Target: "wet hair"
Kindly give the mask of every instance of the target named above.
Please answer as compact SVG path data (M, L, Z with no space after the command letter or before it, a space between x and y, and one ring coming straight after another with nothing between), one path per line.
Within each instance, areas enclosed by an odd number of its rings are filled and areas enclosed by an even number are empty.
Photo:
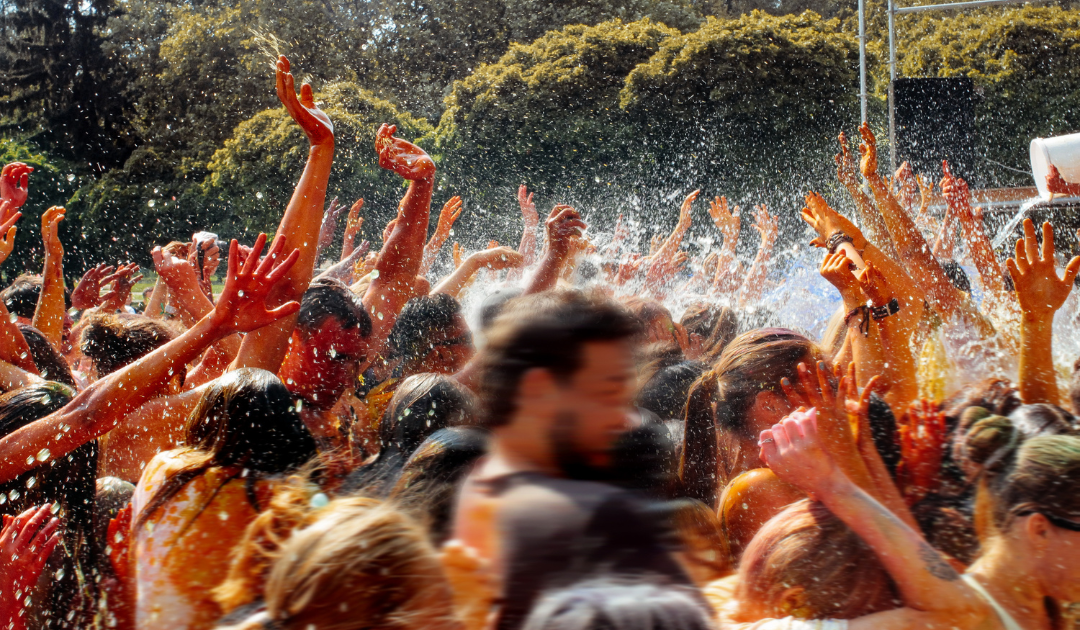
M487 343L479 358L478 391L484 406L483 426L496 427L508 423L516 409L518 386L524 373L535 368L548 370L560 383L567 383L581 367L584 346L588 343L630 340L639 334L640 328L635 320L618 304L607 299L591 297L576 291L556 291L517 299L498 317L487 335Z
M499 289L485 297L480 308L480 325L482 331L486 331L491 325L502 311L508 302L522 295L523 291L520 287L508 287Z
M976 503L988 506L992 524L998 532L1006 531L1014 518L1039 512L1052 521L1056 519L1080 522L1080 495L1075 491L1080 485L1080 435L1062 433L1056 434L1044 432L1033 437L1025 437L1017 423L1006 417L989 415L974 421L964 434L963 452L967 462L978 467L981 479L978 492L985 500Z
M1074 413L1080 414L1080 360L1079 358L1074 366L1074 370L1069 385L1068 396Z
M248 525L241 540L233 550L228 570L224 581L212 590L214 600L227 614L261 599L266 579L273 564L280 556L282 547L292 534L315 522L324 511L313 505L313 500L320 492L320 488L310 479L313 466L309 465L274 486L272 495L267 507Z
M367 628L402 630L421 628L456 630L460 627L454 616L452 592L439 558L422 528L400 511L370 498L347 498L333 501L321 511L321 518L291 535L283 545L267 575L263 596L265 609L228 628L232 630L263 630L268 627L283 630L300 630L313 627L336 630L359 630Z
M895 478L898 466L902 458L899 433L895 416L891 408L886 401L875 393L872 393L869 401L868 418L872 441L890 475Z
M658 500L667 500L677 496L677 473L676 466L678 455L666 425L658 421L647 421L624 432L614 442L611 449L610 482L644 496Z
M183 489L186 484L213 467L243 467L248 473L245 480L252 485L261 477L285 473L299 468L316 454L315 440L301 419L289 391L276 375L265 370L250 368L242 368L229 372L210 383L186 422L183 445L191 454L188 465L171 475L148 500L134 528L141 527L155 511Z
M471 393L451 378L441 374L426 373L410 376L399 384L379 424L380 451L375 460L363 466L350 475L346 485L349 490L358 490L370 496L385 497L397 481L405 462L430 434L441 429L467 424L473 416L473 401Z
M97 547L93 542L98 449L96 440L90 440L64 457L53 458L47 448L37 454L38 466L0 485L0 513L15 516L27 509L49 502L55 504L58 515L62 517L62 546L69 551L63 555L60 563L48 565L50 571L63 570L62 577L53 577L47 597L35 597L33 608L27 614L33 618L51 616L54 627L84 627L96 608L97 584L94 578L97 561ZM64 407L76 395L72 387L56 382L46 382L14 390L0 396L0 436L6 436ZM65 619L69 612L74 613L72 622Z
M32 319L39 299L43 284L42 276L35 274L21 274L6 288L0 292L0 297L4 302L7 309L11 314L21 318ZM71 290L65 287L64 292L65 310L71 310Z
M704 340L704 352L701 359L707 363L711 363L718 359L724 349L738 334L739 323L738 318L734 310L726 306L718 307L714 305L699 303L688 308L680 321L688 334L696 334Z
M482 429L460 426L441 429L428 437L412 454L405 463L390 495L395 503L404 507L420 522L426 525L432 543L439 547L450 537L454 505L459 483L469 471L473 463L488 452L488 433Z
M174 339L173 331L162 322L143 315L123 313L121 314L100 314L89 317L80 336L80 351L92 360L99 377L103 377L127 366Z
M742 557L736 594L741 609L755 602L766 618L797 617L807 619L850 619L897 607L897 594L893 581L872 550L859 536L821 504L804 499L793 504L767 522L753 538ZM804 600L799 610L791 610L784 600L785 592L794 587L801 587Z
M685 427L680 470L685 495L712 506L716 505L717 492L733 475L732 463L737 459L735 450L740 439L752 439L746 417L758 394L763 391L778 391L781 379L787 377L792 383L797 382L797 366L799 362L811 363L819 357L819 350L810 339L794 331L778 328L764 328L746 332L733 339L714 364L690 388L685 411ZM719 441L728 452L721 455ZM722 478L716 478L722 466Z
M942 403L941 410L947 420L947 427L950 431L956 429L965 410L971 407L979 407L984 409L992 415L1008 415L1023 404L1020 398L1018 389L1006 379L991 378L966 386L949 397Z
M970 294L972 289L970 279L959 263L949 260L941 262L942 269L946 276L953 285L962 292Z
M622 300L623 305L637 321L645 338L648 339L650 330L655 322L662 320L674 324L674 320L669 310L658 301L651 298L633 296ZM655 339L652 341L667 341L675 339L673 331L663 331L666 335L660 339Z
M452 296L440 293L413 298L405 306L399 315L389 336L389 343L393 356L400 358L404 366L420 360L430 352L432 340L435 334L449 329L461 313L461 306Z
M714 626L710 609L691 588L652 581L611 577L582 582L543 594L526 620L522 630L712 630Z
M339 321L344 330L358 328L363 337L370 336L372 329L371 319L359 298L349 287L340 281L332 278L320 278L312 281L302 297L296 325L302 333L312 334L329 318Z
M19 324L18 327L29 347L31 357L40 375L47 380L58 382L73 388L78 387L67 361L39 330L29 325Z
M706 369L702 364L692 361L681 361L657 370L648 379L639 390L635 400L635 404L654 413L661 419L682 418L690 388Z

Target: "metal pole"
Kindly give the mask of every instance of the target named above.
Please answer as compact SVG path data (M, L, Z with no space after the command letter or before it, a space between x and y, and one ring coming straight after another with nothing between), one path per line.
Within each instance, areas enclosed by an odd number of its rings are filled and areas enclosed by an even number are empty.
M865 123L867 120L867 93L866 70L866 33L865 10L865 0L859 0L858 5L859 31L859 52L860 74L860 90L861 122Z
M974 0L974 1L951 3L932 5L921 5L894 9L896 14L903 14L928 11L933 10L960 10L988 6L1012 4L1023 2L1038 2L1043 0Z
M895 30L895 15L896 11L895 0L888 0L888 28L889 50L890 82L888 88L889 130L890 152L890 175L896 171L896 149L894 99L894 86L896 78L896 53Z

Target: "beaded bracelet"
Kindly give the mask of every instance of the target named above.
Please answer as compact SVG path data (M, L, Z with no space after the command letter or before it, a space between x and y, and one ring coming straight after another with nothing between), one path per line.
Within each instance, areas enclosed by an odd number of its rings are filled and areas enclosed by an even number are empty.
M829 237L826 243L826 247L829 253L833 254L840 245L842 243L853 243L854 239L842 232L838 231Z

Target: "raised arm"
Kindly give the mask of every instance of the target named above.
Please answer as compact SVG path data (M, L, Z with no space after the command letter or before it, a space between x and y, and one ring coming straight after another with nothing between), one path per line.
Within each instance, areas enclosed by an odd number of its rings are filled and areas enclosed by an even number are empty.
M837 177L854 201L864 233L871 242L888 255L895 256L895 248L881 212L874 204L873 200L863 192L858 162L850 150L849 143L845 133L841 131L839 138L841 153L835 155L834 159L837 166Z
M36 375L38 371L30 354L30 349L21 332L14 322L4 303L0 299L0 360L5 361ZM21 216L21 213L16 212L0 225L0 264L13 252L15 236L18 229L14 225Z
M43 284L32 322L34 327L41 331L55 349L61 348L66 307L64 298L63 257L64 251L57 234L59 222L64 218L66 210L62 207L53 206L42 215L42 235L45 252L45 259L43 273Z
M797 412L761 434L761 457L781 480L798 487L814 499L820 501L868 544L897 586L905 607L850 620L850 630L941 627L971 628L986 618L989 611L981 599L961 581L960 577L944 558L925 541L920 534L851 481L834 462L819 438L816 414Z
M0 438L0 483L5 483L42 463L36 459L44 450L52 458L60 458L82 445L108 432L126 416L154 396L172 375L198 356L214 341L237 332L249 332L270 324L299 310L299 302L290 302L273 309L266 307L267 296L282 280L300 254L295 251L286 257L280 256L284 239L278 238L267 257L260 262L258 256L265 243L266 235L260 235L253 255L239 268L236 241L231 244L228 273L223 291L214 309L195 325L173 340L140 359L92 384L61 409Z
M478 271L485 268L493 270L499 270L519 267L523 261L522 255L518 251L506 246L489 249L474 253L463 260L452 273L442 280L431 292L433 294L444 293L456 298L460 292Z
M0 173L0 201L8 203L9 212L14 212L20 209L25 203L28 197L28 177L34 168L20 162L6 164ZM0 223L5 219L0 215Z
M681 205L678 223L673 231L662 243L652 255L652 259L646 272L647 276L655 276L659 272L663 276L663 270L670 266L673 259L681 246L683 240L692 223L692 205L699 195L701 190L695 190L688 194Z
M528 191L523 183L519 188L517 197L523 220L523 233L519 244L518 251L522 256L524 267L530 266L537 260L537 240L536 229L539 223L539 216L533 201L533 193Z
M1043 240L1040 252L1033 222L1029 218L1024 220L1024 238L1017 241L1013 258L1008 259L1006 263L1013 279L1022 314L1021 323L1021 342L1019 366L1019 382L1020 396L1026 404L1045 403L1060 405L1061 401L1052 355L1052 325L1055 312L1064 304L1080 271L1080 256L1075 257L1069 262L1061 279L1057 277L1053 228L1047 221L1042 225Z
M996 300L1001 300L1007 297L1004 274L984 227L981 213L972 207L970 191L967 184L963 179L952 177L947 162L943 162L944 177L941 183L942 191L949 206L958 218L962 227L961 232L965 240L969 252L979 272L984 289Z
M778 216L769 214L765 205L755 206L753 228L759 233L761 240L758 251L743 282L738 295L738 304L743 307L759 300L764 291L769 264L778 234Z
M865 268L856 277L863 294L869 299L869 314L880 343L882 362L877 372L866 371L859 383L864 386L872 374L879 374L889 386L882 396L898 419L902 417L909 404L918 397L917 364L911 345L911 339L919 319L916 313L901 313L902 308L921 310L921 305L904 300L902 307L898 293L879 270L871 263L867 263Z
M315 106L311 85L303 83L298 99L288 59L280 55L276 71L276 87L278 97L294 120L299 124L310 142L308 161L280 223L275 237L285 238L283 251L299 250L299 257L287 275L267 298L268 305L273 306L300 300L311 279L315 263L318 238L321 227L326 192L334 151L334 139L333 126L327 115ZM287 350L288 341L295 324L295 318L289 317L247 336L232 367L255 367L277 372Z
M932 304L944 317L951 317L964 307L964 301L958 289L951 283L912 219L896 200L885 181L878 171L876 140L868 125L864 122L860 129L863 139L860 149L862 156L860 167L873 192L877 204L880 209L899 257L911 271L911 277L926 294Z
M740 208L736 206L729 212L729 205L726 197L717 197L710 204L709 213L723 238L722 247L717 259L716 272L711 284L710 291L724 294L733 293L740 287L738 268L737 249L741 226Z
M572 240L575 236L579 236L587 227L575 209L567 205L556 205L552 210L545 224L547 238L544 255L541 260L538 269L526 287L524 294L530 294L542 292L554 287L571 250Z
M355 239L362 227L364 222L364 218L360 216L360 211L364 205L364 199L361 198L354 203L349 212L346 224L341 259L344 260L350 256L355 250Z
M414 281L420 270L428 227L435 172L435 163L422 149L405 140L393 137L397 126L383 124L377 132L375 143L380 166L397 174L411 183L399 206L398 214L380 252L376 265L377 274L363 298L363 303L372 315L372 351L377 352L381 343L387 338L399 313L411 295Z
M338 204L338 198L334 197L331 201L325 212L320 228L317 251L315 259L316 267L327 247L333 242L336 231L336 226L337 220L345 206Z
M422 263L417 275L426 276L445 242L450 236L453 225L460 216L462 209L462 202L460 196L454 196L444 205L440 213L434 233L424 247Z

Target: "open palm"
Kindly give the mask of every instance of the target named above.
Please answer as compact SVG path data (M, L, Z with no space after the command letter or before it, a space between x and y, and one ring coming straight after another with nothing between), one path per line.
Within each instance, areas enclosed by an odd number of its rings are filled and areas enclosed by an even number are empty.
M237 240L231 241L227 276L223 290L210 316L214 325L227 332L249 332L270 324L299 310L300 306L296 301L288 302L272 310L267 308L266 299L271 290L285 275L299 257L299 251L295 250L282 260L281 254L285 242L284 235L276 238L267 256L260 261L259 257L265 245L266 235L260 234L251 253L240 268Z

